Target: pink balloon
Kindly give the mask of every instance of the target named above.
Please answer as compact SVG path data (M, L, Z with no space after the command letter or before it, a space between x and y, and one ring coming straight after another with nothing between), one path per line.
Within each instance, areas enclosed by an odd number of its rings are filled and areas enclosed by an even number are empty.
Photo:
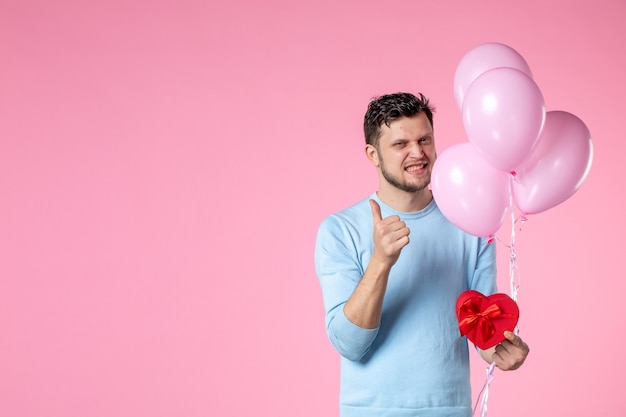
M545 125L541 133L538 146L529 159L517 170L517 174L513 183L513 194L516 204L524 214L535 214L551 208L563 202L573 195L581 186L587 177L591 168L593 157L593 145L590 133L586 125L575 115L562 111L552 111L547 113Z
M545 108L543 96L535 82L523 72L510 68L498 68L486 72L477 78L468 89L463 106L463 123L469 140L486 160L496 168L506 171L513 170L529 157L536 145L545 120Z
M470 143L465 142L446 149L438 158L434 164L431 183L434 198L442 213L456 226L473 235L481 237L491 236L502 226L509 203L508 182L508 174L498 170L486 163Z
M458 109L462 110L464 98L467 90L474 80L484 73L492 69L504 67L509 68L513 68L523 72L532 78L532 74L529 66L522 56L512 48L506 45L498 43L486 43L477 46L466 53L458 64L454 78L454 93Z

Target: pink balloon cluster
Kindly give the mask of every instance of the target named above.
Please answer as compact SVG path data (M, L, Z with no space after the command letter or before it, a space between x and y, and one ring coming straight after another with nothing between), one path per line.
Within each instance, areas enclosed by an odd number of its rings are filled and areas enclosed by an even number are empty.
M529 66L521 55L508 46L498 43L485 43L467 52L458 65L454 80L454 91L456 102L462 114L463 124L470 143L456 144L442 152L433 168L432 189L435 200L445 216L464 231L477 236L492 236L502 225L511 200L524 215L540 213L562 203L578 190L588 175L593 160L593 145L588 128L577 116L563 111L546 111L542 93L534 81Z

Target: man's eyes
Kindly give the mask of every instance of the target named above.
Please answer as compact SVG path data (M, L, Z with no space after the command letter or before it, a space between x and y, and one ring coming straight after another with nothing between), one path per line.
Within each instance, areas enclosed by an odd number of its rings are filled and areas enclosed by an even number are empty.
M428 144L432 142L432 138L430 137L423 137L425 138L420 138L418 141L419 144ZM397 142L393 142L392 145L394 147L402 147L406 146L408 142L406 141L401 141Z

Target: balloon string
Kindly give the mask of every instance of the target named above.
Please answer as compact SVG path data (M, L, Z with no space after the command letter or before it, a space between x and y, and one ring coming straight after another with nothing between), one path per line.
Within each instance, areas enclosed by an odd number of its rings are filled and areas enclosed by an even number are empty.
M508 245L496 238L499 241L509 248L509 267L510 289L510 295L513 300L517 302L518 298L518 293L520 288L521 274L517 260L517 254L515 248L517 222L521 222L520 231L527 218L522 214L516 219L514 202L513 201L512 182L516 181L514 172L509 177L509 209L511 217L511 229L510 240ZM485 383L478 396L472 415L475 415L479 401L482 395L481 408L481 417L487 417L488 403L489 387L494 375L495 362L491 362L486 371L487 374ZM517 325L514 330L515 335L519 334L519 328Z
M482 395L481 408L481 417L487 417L487 411L488 407L487 405L489 393L489 386L494 374L495 362L492 362L488 367L486 371L486 381L481 391L478 396L478 398L475 404L472 415L476 414L477 405L478 407L478 402Z
M515 208L513 200L513 182L515 179L515 175L511 174L509 177L509 209L511 217L511 234L509 247L510 257L509 267L510 285L510 294L512 299L517 302L521 276L517 260L517 255L515 250L516 234L516 227L518 220L521 220L523 225L526 219L523 215L517 219L515 217Z

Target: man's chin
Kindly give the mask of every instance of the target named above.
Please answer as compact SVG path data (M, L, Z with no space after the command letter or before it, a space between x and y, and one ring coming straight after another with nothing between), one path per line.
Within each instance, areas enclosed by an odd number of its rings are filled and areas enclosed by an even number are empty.
M416 193L428 188L428 186L430 183L430 177L426 178L422 182L416 181L407 181L409 180L402 181L398 178L389 175L383 171L383 176L387 182L389 184L395 188L402 191L412 193Z
M396 188L403 191L411 193L415 193L420 192L428 188L428 184L422 184L418 185L412 184L404 184L400 185L396 185Z
M404 190L410 192L419 192L424 190L427 189L430 184L430 179L427 179L429 180L419 183L405 183L403 187Z

